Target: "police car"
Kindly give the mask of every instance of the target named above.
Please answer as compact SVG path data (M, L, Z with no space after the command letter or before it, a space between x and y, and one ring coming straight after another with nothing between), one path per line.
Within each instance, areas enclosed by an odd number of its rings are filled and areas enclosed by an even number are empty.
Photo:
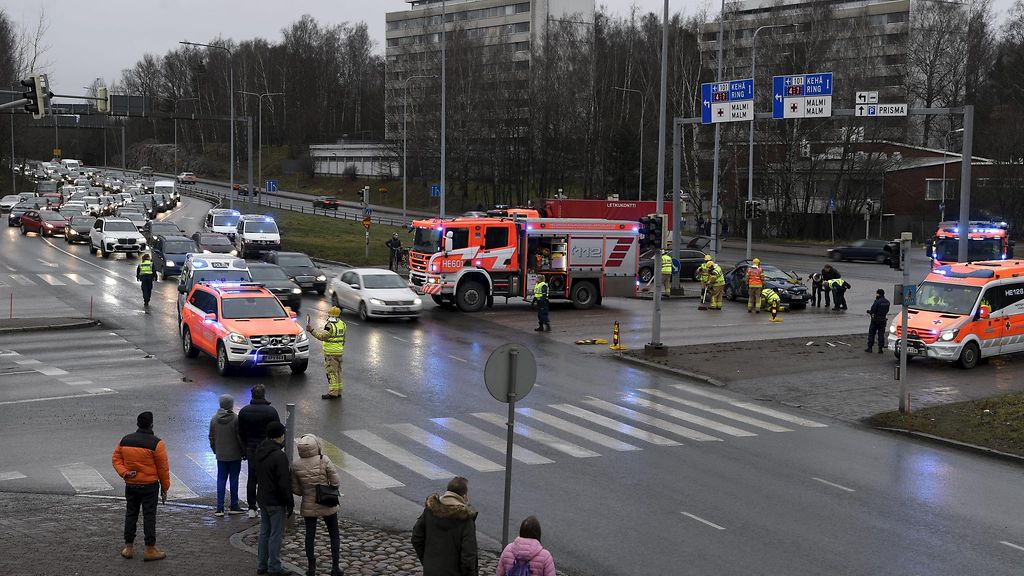
M247 264L244 259L229 255L213 254L198 254L192 253L187 255L179 276L177 306L179 323L181 319L181 311L187 296L195 285L204 282L251 282L251 277Z

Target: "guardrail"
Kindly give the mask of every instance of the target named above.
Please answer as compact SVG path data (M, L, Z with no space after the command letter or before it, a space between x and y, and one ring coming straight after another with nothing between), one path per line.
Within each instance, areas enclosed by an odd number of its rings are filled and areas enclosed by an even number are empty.
M344 208L338 209L328 209L264 198L257 196L252 199L253 210L258 212L260 208L271 208L306 214L329 217L337 219L360 222L364 219L362 215L346 212ZM200 184L194 185L178 185L177 189L184 195L190 196L223 206L233 197L240 206L249 205L249 198L243 199L228 192L210 188ZM371 223L401 227L407 227L409 223L400 219L380 216L370 216Z

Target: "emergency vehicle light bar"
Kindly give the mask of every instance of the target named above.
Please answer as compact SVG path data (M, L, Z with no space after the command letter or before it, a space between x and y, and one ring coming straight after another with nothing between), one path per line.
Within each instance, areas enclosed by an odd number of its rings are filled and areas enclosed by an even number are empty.
M953 271L951 265L945 265L936 268L933 272L952 278L993 278L995 275L994 271L990 270L975 270L968 272L961 272Z

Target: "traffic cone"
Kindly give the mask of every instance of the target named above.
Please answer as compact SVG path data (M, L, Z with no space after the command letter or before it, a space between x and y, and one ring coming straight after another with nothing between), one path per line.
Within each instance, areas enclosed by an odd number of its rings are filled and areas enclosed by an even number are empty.
M771 316L770 322L783 322L782 318L777 316L779 311L778 305L778 301L774 300L771 305L769 309Z
M613 328L613 342L609 349L616 350L627 350L624 346L620 344L620 331L619 322L615 320Z

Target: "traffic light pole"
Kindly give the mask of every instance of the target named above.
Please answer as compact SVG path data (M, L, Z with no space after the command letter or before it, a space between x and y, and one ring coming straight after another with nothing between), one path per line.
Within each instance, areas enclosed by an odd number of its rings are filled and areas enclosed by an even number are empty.
M909 304L904 292L901 296L902 305L901 312L901 322L902 330L899 348L900 352L899 359L899 410L901 414L908 414L910 410L907 377L908 354L906 353L908 340L908 331ZM902 232L900 242L900 265L902 272L902 286L910 286L909 273L909 262L908 257L911 246L912 232Z
M651 342L645 348L650 351L661 350L663 346L661 339L662 277L660 267L661 258L664 253L664 227L667 223L667 215L662 214L664 205L665 161L666 136L665 131L667 119L667 77L669 0L664 0L664 11L662 27L661 64L659 112L659 125L657 187L657 211L661 217L662 227L659 234L659 249L654 268L654 305Z

